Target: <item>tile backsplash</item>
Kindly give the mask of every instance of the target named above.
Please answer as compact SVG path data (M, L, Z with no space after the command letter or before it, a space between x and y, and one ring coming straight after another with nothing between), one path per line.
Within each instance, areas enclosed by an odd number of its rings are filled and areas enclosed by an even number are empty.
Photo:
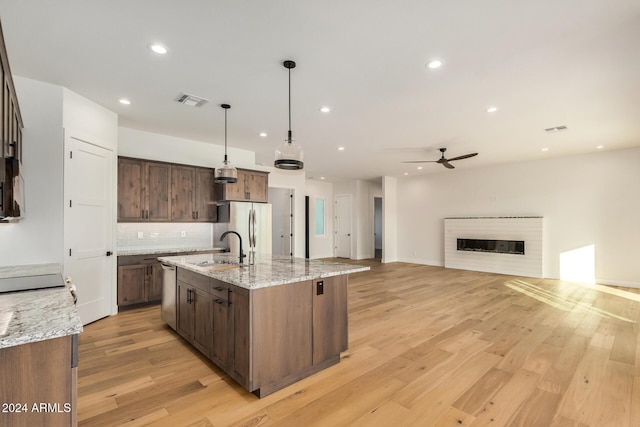
M131 250L144 249L179 249L184 248L188 249L203 248L208 248L214 246L221 246L213 244L214 232L214 224L210 223L118 223L118 249L127 249Z

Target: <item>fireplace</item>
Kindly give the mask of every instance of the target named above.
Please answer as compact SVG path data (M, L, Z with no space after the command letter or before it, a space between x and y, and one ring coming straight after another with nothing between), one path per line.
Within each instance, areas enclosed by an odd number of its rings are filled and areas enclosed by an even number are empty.
M464 251L487 252L497 253L510 254L525 255L525 242L522 240L497 240L479 239L457 238L457 251Z
M444 267L530 277L544 277L543 264L543 230L544 218L536 216L504 216L500 217L457 217L444 219Z

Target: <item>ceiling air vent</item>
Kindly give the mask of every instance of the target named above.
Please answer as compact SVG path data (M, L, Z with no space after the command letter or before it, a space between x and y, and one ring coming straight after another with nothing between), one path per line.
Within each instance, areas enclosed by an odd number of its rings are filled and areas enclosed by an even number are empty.
M201 106L210 101L207 99L193 95L192 95L184 93L177 98L177 102L181 103L188 106L197 107Z
M563 126L558 126L545 129L545 132L550 133L558 132L567 130L567 126L561 125Z

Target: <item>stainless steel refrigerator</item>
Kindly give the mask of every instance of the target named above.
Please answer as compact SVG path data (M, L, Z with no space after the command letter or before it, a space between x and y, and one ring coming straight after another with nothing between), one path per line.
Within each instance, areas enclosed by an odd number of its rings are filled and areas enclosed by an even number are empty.
M229 202L222 205L218 206L218 222L228 222L228 230L232 230L238 232L242 237L243 249L245 253L254 252L259 255L271 254L272 250L272 204L245 202ZM233 235L229 235L224 239L228 239L229 248L232 253L239 253L239 239Z

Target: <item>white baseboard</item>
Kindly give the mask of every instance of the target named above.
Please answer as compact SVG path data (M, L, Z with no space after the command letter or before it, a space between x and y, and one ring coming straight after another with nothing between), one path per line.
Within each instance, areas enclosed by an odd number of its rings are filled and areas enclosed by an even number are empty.
M607 285L612 286L621 287L640 288L640 283L638 282L624 281L617 280L601 279L596 279L596 283L599 284Z
M438 261L428 260L413 258L400 258L396 261L401 262L410 263L415 264L433 266L439 267L443 267L444 265L443 263Z

